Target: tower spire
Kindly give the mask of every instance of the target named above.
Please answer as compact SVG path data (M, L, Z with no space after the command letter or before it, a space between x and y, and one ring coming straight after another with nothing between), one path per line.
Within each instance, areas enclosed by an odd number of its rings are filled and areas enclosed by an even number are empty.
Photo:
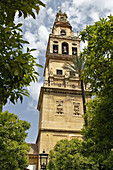
M59 7L58 5L59 13L62 13L62 9L61 4Z

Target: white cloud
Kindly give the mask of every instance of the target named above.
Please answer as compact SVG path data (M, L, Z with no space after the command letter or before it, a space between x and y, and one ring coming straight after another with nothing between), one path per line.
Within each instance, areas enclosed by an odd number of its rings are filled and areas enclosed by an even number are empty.
M90 17L92 18L93 22L95 22L99 20L99 13L93 10L91 10Z
M100 17L106 17L112 13L113 15L113 1L109 0L108 1L104 0L87 0L73 0L71 4L71 2L66 0L62 4L63 11L64 11L68 14L69 20L70 24L71 22L72 27L76 29L76 31L79 30L83 30L87 24L92 24L96 21L98 21Z
M46 17L47 13L46 12L46 8L42 7L40 10L38 15L37 16L37 20L36 21L38 26L39 26L44 24L44 20L45 22L47 18ZM37 26L37 28L38 28L38 27Z
M35 84L33 81L29 87L27 87L28 92L29 90L30 95L32 98L32 99L29 103L28 107L30 107L28 109L32 108L34 105L36 101L38 101L39 96L41 87L43 86L43 82L36 82Z
M108 9L107 8L112 11L113 7L113 1L109 0L105 1L107 0L96 0L94 1L95 5L96 6L101 9L106 9L104 8Z
M51 7L47 9L47 13L48 17L47 16L48 22L49 25L50 23L50 27L52 26L55 18L55 14L56 15L53 9ZM50 29L51 28L49 28L49 29Z
M47 3L51 1L52 0L42 0L42 2L47 4Z
M39 39L45 43L48 39L49 32L48 32L46 27L43 25L41 25L38 30Z
M51 8L47 9L47 13L50 17L54 16L53 11L54 10L50 7Z
M24 37L25 39L30 41L31 43L31 44L37 41L37 35L34 34L29 31L31 30L27 31L26 31L24 35Z
M30 47L28 48L33 49L31 48L35 49L34 48L38 50L32 52L32 54L34 57L38 57L40 54L41 53L45 51L46 49L47 43L49 32L48 32L46 27L43 25L42 25L38 28L40 29L38 29L32 33L30 29L26 29L28 30L26 32L25 30L24 37L27 41L29 41L30 44L24 45L24 52L26 51L26 47Z

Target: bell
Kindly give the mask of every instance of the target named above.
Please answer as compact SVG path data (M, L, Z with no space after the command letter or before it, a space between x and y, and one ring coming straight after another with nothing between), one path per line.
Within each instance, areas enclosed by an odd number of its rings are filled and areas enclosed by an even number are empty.
M57 49L54 49L54 52L57 52Z
M65 45L64 48L64 52L67 53L67 50Z

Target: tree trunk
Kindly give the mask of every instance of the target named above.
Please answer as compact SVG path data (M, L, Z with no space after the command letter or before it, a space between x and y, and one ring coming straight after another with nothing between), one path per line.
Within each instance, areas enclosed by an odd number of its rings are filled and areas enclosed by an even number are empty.
M100 161L99 163L99 170L102 170L101 167Z
M2 104L0 104L0 112L2 112Z
M87 118L85 114L86 114L86 107L85 103L86 105L85 98L85 94L84 89L83 80L81 80L81 86L82 94L83 106L84 113L85 117L84 118L85 122L85 126L87 126Z

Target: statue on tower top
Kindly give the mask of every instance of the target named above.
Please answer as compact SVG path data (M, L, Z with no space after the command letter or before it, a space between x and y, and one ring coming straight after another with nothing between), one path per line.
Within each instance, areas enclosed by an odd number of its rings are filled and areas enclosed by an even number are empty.
M62 5L58 6L59 12L60 13L62 13L62 9L61 6Z

